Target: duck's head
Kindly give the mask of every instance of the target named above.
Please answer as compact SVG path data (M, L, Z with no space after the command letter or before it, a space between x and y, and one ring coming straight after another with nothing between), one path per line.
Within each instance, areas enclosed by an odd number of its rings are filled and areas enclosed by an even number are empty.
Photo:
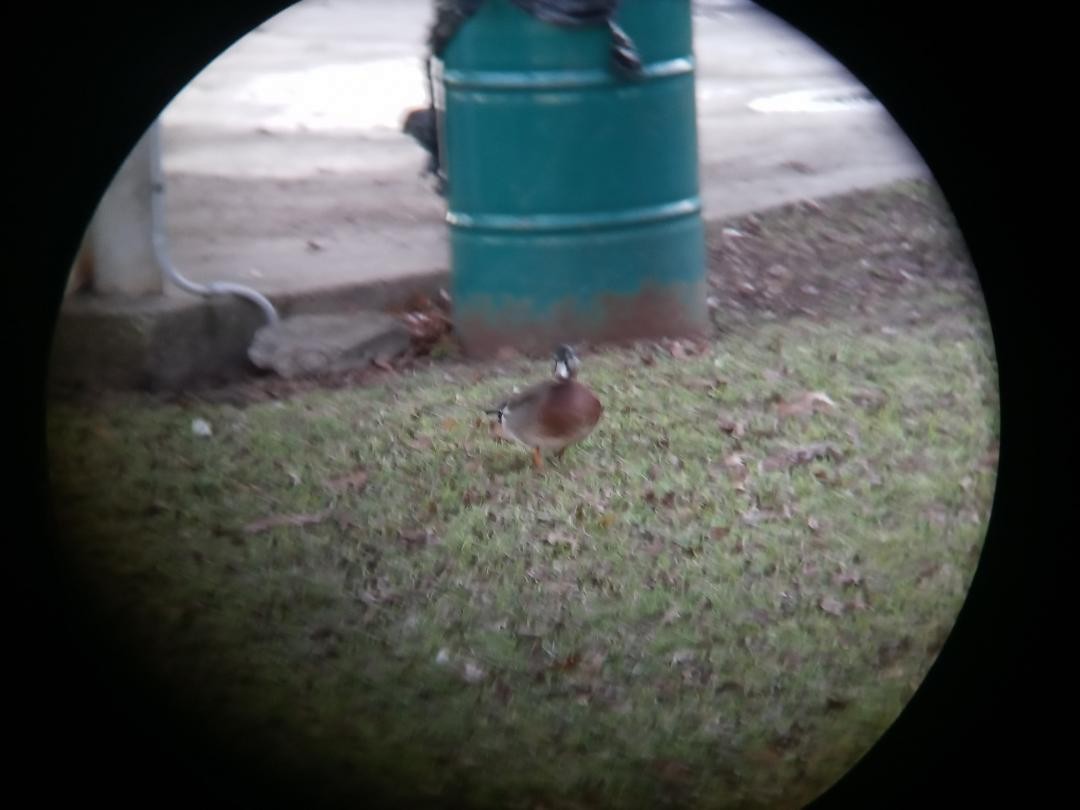
M555 360L554 373L555 377L560 380L567 380L571 379L575 376L580 365L580 361L576 354L570 346L566 345L560 345L556 350L554 354L554 362Z

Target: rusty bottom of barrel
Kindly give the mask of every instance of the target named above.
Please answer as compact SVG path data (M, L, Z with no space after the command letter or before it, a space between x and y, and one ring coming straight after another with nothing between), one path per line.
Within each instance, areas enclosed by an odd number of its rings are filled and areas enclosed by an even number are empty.
M688 285L670 285L646 284L632 294L602 294L595 297L591 306L584 308L576 297L555 303L540 319L528 304L505 300L482 303L473 300L465 311L454 312L454 328L467 354L478 357L493 356L502 349L511 348L527 352L546 352L559 343L619 344L644 339L704 337L709 327L704 283Z

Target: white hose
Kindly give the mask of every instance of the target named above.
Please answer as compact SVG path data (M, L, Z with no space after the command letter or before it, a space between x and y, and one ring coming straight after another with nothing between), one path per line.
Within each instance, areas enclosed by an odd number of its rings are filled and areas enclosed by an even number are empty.
M166 277L179 288L195 295L206 296L231 294L252 301L261 309L270 325L275 325L281 320L272 303L265 296L250 288L230 282L213 282L206 284L195 283L183 277L177 270L168 254L165 221L165 182L162 159L160 119L152 125L150 134L152 193L151 197L152 243L156 258Z

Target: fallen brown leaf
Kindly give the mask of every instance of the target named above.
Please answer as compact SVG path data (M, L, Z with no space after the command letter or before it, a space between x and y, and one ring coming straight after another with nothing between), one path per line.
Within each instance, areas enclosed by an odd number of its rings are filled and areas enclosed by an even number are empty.
M737 482L745 481L749 474L749 469L745 459L741 454L733 453L723 459L722 463L726 471L729 478Z
M727 417L721 417L718 421L718 426L721 431L737 438L741 438L745 434L746 426L744 422L735 420Z
M545 537L545 543L556 546L564 545L569 547L576 552L580 542L573 536L558 530L556 530L548 533Z
M671 658L670 663L671 666L678 666L694 660L696 656L695 650L689 649L682 649L674 652Z
M413 449L422 451L431 449L433 446L433 441L430 437L424 436L420 436L407 441L406 444Z
M842 571L834 574L832 581L835 586L840 587L846 587L852 585L857 585L861 584L863 578L861 573L854 571Z
M740 516L743 521L749 525L756 525L763 522L780 517L780 514L771 510L762 510L752 506L751 508L743 512Z
M777 411L780 416L785 417L806 415L833 409L837 404L824 392L816 392L806 392L791 401L782 401L777 404Z
M360 592L357 598L363 603L370 606L376 606L382 603L383 597L368 590L365 590Z
M575 587L572 583L560 581L550 581L544 583L542 587L544 591L558 595L564 595L574 591Z
M831 596L824 596L819 603L819 608L830 615L839 616L844 613L845 607L843 603Z
M594 651L587 654L583 659L581 666L582 671L590 675L596 675L600 673L606 660L606 655L602 652L598 651Z
M771 746L767 746L750 752L747 757L757 764L768 767L772 767L778 764L782 757L782 753Z
M727 537L730 532L730 526L715 526L710 529L710 538L713 540L718 541Z
M922 567L918 573L915 579L916 584L921 584L938 573L942 566L940 562L929 562Z
M576 669L581 660L581 656L577 653L572 653L553 663L552 668L561 671L570 671Z
M244 532L250 534L257 533L283 526L289 526L298 527L317 524L327 519L333 513L328 509L316 513L304 514L293 514L272 516L253 521L244 526Z
M674 760L663 760L655 760L652 766L659 778L665 781L677 783L683 783L688 781L693 773L690 766L682 762Z
M877 653L878 665L884 667L894 663L902 657L908 654L912 648L913 644L911 637L904 636L899 639L882 643L878 647Z
M417 549L440 543L436 534L428 530L414 530L399 533L399 540L403 542L409 549Z
M877 389L864 388L852 391L850 397L856 404L873 412L879 410L887 402L888 398L887 394Z
M831 471L823 469L815 469L812 473L815 478L825 484L834 485L841 481L841 477L834 471ZM874 479L870 479L872 484Z
M649 557L655 557L662 553L665 549L665 543L659 539L655 539L644 546L643 550Z
M789 449L765 459L760 463L760 470L769 471L785 470L795 466L826 458L836 461L841 458L840 452L832 445L828 443L816 443L808 445Z
M327 483L330 488L339 491L343 491L351 489L358 491L365 489L369 478L368 474L364 468L361 467L352 472L329 480Z
M678 609L673 607L666 611L661 620L661 624L666 625L673 623L681 617L681 615Z
M512 691L510 686L503 679L498 679L495 681L494 688L495 694L500 703L504 705L508 704L512 696Z

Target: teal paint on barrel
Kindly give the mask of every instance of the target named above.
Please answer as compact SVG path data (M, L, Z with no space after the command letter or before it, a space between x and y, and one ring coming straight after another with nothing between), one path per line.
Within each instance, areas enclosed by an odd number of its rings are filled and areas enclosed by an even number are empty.
M701 215L690 0L623 0L616 21L635 42L644 67L641 76L626 76L612 61L607 27L562 27L538 20L506 0L488 0L460 28L443 53L436 74L443 165L447 176L455 326L469 352L483 355L504 346L547 349L555 342L616 340L696 334L706 329L704 228Z

